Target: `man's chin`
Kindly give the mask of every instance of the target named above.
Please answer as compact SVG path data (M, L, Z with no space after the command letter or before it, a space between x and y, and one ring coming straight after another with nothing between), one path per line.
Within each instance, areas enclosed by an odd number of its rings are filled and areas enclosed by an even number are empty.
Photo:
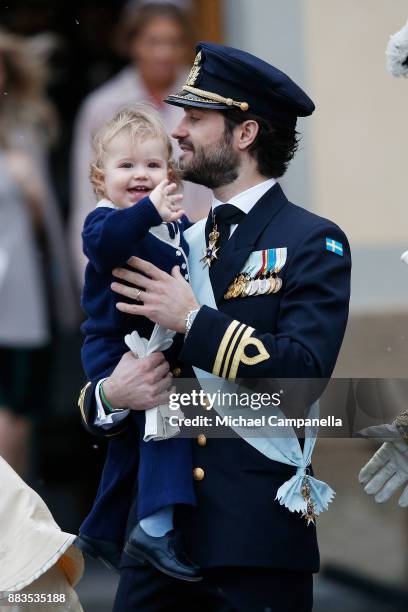
M191 182L200 184L200 178L199 174L194 166L191 157L188 161L184 158L180 158L179 161L179 166L178 166L181 176L183 180Z

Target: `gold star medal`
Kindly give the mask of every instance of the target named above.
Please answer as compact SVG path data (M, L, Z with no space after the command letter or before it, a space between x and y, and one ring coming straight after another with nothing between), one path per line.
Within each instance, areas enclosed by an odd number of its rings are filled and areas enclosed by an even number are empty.
M217 260L217 251L220 249L216 245L218 239L220 234L219 233L215 224L209 236L209 240L208 245L203 252L203 256L200 260L204 265L210 267L215 258Z

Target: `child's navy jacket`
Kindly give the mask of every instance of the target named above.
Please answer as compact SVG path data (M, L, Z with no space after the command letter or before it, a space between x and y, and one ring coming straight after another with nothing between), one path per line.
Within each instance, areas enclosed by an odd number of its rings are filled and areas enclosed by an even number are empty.
M114 293L109 286L115 279L112 275L112 270L116 267L127 267L126 262L133 255L148 261L163 270L169 273L175 265L179 265L183 275L188 281L188 245L182 233L190 224L186 216L176 222L164 223L150 199L146 197L136 204L126 209L116 208L109 200L102 200L95 209L86 217L82 235L84 252L89 260L85 274L85 282L81 302L82 308L88 317L80 329L86 337L82 351L83 367L89 379L96 380L104 376L108 376L123 355L128 349L124 342L124 335L136 329L141 336L149 338L154 325L145 317L130 315L118 311L115 304L119 301L132 301Z

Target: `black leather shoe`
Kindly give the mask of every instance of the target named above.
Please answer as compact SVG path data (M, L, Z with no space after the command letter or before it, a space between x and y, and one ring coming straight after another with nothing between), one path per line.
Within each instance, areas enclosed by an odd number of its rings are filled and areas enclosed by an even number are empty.
M93 538L81 534L74 540L73 545L91 557L101 561L110 569L119 573L119 568L122 551L120 547L114 542Z
M192 582L196 582L202 580L202 576L199 575L200 568L189 560L184 551L181 541L180 534L173 530L160 537L155 537L148 535L138 524L131 532L127 543L125 547L124 552L141 564L149 563L157 569L165 574L174 578Z

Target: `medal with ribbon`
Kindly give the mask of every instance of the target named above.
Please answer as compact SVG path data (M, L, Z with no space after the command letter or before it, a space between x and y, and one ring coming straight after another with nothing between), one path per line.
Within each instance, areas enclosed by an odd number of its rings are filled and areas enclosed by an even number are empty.
M224 295L224 299L230 299L240 297L246 297L276 293L282 288L282 280L278 275L286 263L287 255L287 247L272 249L265 249L251 253L239 275L233 281Z

